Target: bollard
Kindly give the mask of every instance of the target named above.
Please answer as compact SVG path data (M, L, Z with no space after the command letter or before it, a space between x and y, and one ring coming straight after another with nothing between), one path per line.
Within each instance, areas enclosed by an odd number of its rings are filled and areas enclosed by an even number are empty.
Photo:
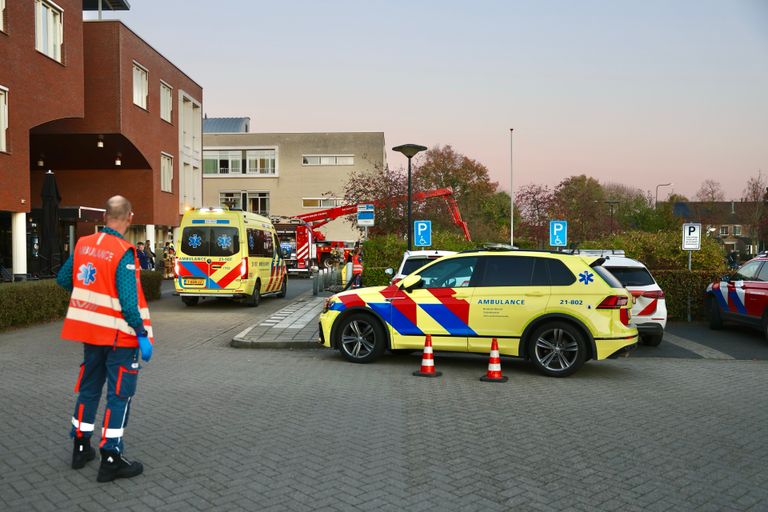
M312 286L313 290L313 296L317 296L319 292L318 291L318 284L319 278L318 280L318 275L312 270L310 274L310 278L314 281Z

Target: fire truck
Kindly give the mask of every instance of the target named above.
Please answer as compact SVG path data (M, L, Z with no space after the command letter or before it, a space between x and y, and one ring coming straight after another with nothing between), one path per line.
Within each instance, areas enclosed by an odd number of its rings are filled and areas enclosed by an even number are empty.
M357 213L358 203L309 212L291 217L272 217L279 241L281 252L285 260L289 273L308 273L313 266L321 266L330 267L339 260L343 260L354 247L355 241L328 241L319 228L338 218ZM417 202L432 198L441 198L445 200L450 211L453 223L462 230L467 241L471 240L467 225L463 220L452 190L448 187L421 192L411 193L412 201ZM372 201L375 207L393 206L408 200L406 195Z

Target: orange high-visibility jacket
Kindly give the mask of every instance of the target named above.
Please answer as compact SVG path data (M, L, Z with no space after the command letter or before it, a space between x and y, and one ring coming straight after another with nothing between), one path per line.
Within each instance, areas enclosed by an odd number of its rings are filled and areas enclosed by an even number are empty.
M363 267L361 258L359 255L355 255L352 259L352 271L353 275L363 274Z
M98 233L80 238L75 249L73 265L73 289L61 336L65 339L97 345L124 347L139 347L134 329L129 326L123 317L117 291L115 277L118 264L127 250L133 250L137 290L140 314L149 337L153 341L153 335L147 303L140 283L140 266L134 245L120 238L106 233Z

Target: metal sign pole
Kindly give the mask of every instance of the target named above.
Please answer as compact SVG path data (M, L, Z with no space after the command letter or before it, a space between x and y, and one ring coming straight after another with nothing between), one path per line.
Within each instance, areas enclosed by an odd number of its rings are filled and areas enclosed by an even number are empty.
M691 304L690 287L688 287L687 308L687 320L690 324L691 320ZM689 256L688 257L688 266L689 274L691 271L692 252L690 249L688 252ZM690 279L690 273L689 275L689 281Z

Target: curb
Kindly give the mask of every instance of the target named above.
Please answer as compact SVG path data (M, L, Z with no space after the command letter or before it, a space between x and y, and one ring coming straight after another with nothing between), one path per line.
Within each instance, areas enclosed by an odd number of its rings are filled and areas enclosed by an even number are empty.
M316 341L281 341L277 340L263 341L258 341L254 342L236 338L235 336L230 343L230 346L235 348L258 349L270 349L279 348L300 349L321 348L322 346Z

